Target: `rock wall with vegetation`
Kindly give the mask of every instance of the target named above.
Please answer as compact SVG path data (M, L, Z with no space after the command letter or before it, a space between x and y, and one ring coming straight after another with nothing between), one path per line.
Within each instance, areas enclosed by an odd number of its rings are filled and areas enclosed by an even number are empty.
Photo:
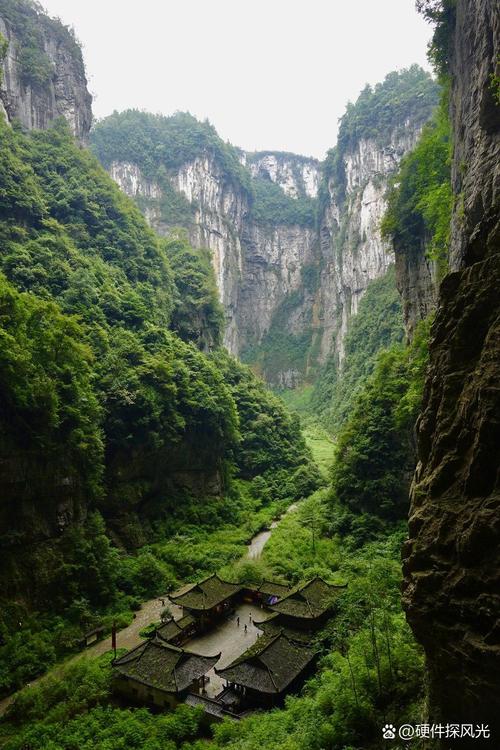
M344 341L350 318L357 313L360 301L371 281L384 275L394 260L390 246L381 235L381 224L386 208L386 194L390 178L396 171L402 158L414 147L424 123L430 118L438 97L437 85L416 65L406 71L391 74L373 89L367 85L354 104L349 104L340 124L337 146L329 153L325 165L321 199L322 209L320 213L321 264L320 307L322 314L321 328L320 361L324 362L332 355L340 368L344 357Z
M0 109L10 122L18 120L25 129L42 129L61 116L65 118L75 136L83 141L87 140L92 120L91 97L88 91L84 65L80 47L72 32L59 21L46 16L39 4L28 0L0 0Z
M319 170L317 161L288 154L246 154L222 142L212 126L183 113L166 118L131 111L113 115L97 125L92 136L94 149L104 165L125 193L135 199L151 225L162 235L167 235L177 226L185 227L193 247L210 250L220 299L226 316L224 343L231 353L237 354L260 343L269 328L273 312L286 295L297 290L301 279L300 270L310 259L315 239L315 203Z
M428 715L431 721L485 722L493 727L492 747L498 740L500 644L498 627L500 558L499 547L500 490L498 480L500 421L498 384L500 376L499 326L500 236L498 189L500 177L500 139L499 74L500 31L498 5L492 0L447 0L441 3L420 2L423 12L437 24L432 53L451 83L450 108L453 138L452 183L454 205L449 256L450 271L441 284L438 307L430 341L430 365L426 380L422 411L417 426L418 462L411 494L409 538L404 551L404 599L410 624L426 651L429 679ZM459 747L475 747L476 739L460 743Z
M367 87L342 119L338 145L322 164L311 158L280 152L243 153L222 142L211 126L182 113L167 119L137 112L116 113L95 126L92 143L99 158L125 192L136 199L152 226L166 234L177 224L186 227L193 245L210 248L220 297L226 316L225 345L262 374L266 381L279 388L292 388L312 378L317 369L332 355L340 365L344 351L344 340L350 317L357 313L358 305L370 281L384 275L393 260L388 243L381 237L380 224L386 206L385 197L389 178L397 168L401 159L414 145L425 121L429 119L437 100L437 85L418 67L392 74L374 89Z
M451 157L451 136L448 109L447 85L443 92L441 104L432 121L425 126L416 146L403 160L399 169L393 178L388 197L388 208L382 223L382 235L392 243L395 257L397 286L403 302L403 315L407 336L411 341L417 324L431 315L437 307L439 283L447 271L452 206L453 202L450 177Z

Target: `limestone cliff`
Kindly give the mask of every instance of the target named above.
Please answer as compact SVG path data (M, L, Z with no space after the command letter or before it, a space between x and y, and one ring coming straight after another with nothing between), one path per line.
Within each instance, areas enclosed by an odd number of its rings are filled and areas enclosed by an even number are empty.
M306 195L312 198L316 198L318 194L320 175L320 162L316 159L280 152L263 152L247 153L243 152L241 158L242 163L248 167L252 177L268 179L280 186L287 195L296 198Z
M341 362L346 328L371 280L383 276L394 259L380 235L380 222L385 209L385 194L389 177L394 173L403 155L411 149L437 101L437 85L416 65L408 70L392 74L375 89L367 87L355 105L349 105L337 147L323 164L311 158L280 152L245 153L222 143L211 126L181 114L168 119L132 111L114 115L97 125L92 135L97 155L123 190L137 201L151 225L163 235L179 224L187 228L193 246L210 248L220 296L226 313L225 344L229 350L254 366L275 387L296 387L331 355Z
M239 331L236 318L238 307L240 282L242 274L242 256L241 237L244 217L248 212L248 198L245 191L228 179L216 158L206 154L182 165L170 177L167 185L144 175L139 166L133 163L114 161L109 168L110 174L124 192L138 202L151 226L161 235L168 235L173 226L180 223L186 227L193 247L210 249L220 299L226 313L225 345L232 354L239 351ZM169 187L185 198L189 213L180 222L165 213L162 209L165 192Z
M500 700L500 488L499 484L500 408L500 225L499 221L500 157L500 113L498 105L498 62L500 50L500 18L495 0L458 0L449 32L451 53L450 67L452 83L451 110L454 138L452 182L456 199L452 227L449 274L442 282L430 349L430 363L421 415L418 424L418 462L412 490L408 541L404 551L404 600L410 625L426 651L429 676L429 720L494 724L491 747L498 747ZM460 747L478 747L478 739L459 742Z
M16 119L27 129L44 129L55 119L62 116L67 120L74 135L82 141L87 139L92 120L91 97L88 90L81 50L72 33L57 20L49 18L38 10L37 6L25 0L14 3L9 0L0 0L0 47L2 52L0 82L0 109L9 121Z
M421 131L422 119L407 120L403 129L399 127L394 128L386 141L381 143L372 138L362 138L347 149L342 156L342 177L344 192L339 196L339 173L327 174L325 186L327 197L320 220L320 228L322 268L319 296L319 307L321 311L321 325L320 362L324 362L328 356L335 356L341 366L344 354L343 343L350 317L356 314L361 299L371 281L384 275L394 260L394 255L388 243L382 240L380 226L386 207L385 195L387 190L389 177L396 171L402 157L413 148Z
M301 281L301 268L311 260L316 235L313 227L300 221L277 223L256 217L252 209L253 198L247 189L229 176L217 155L204 153L170 171L167 182L147 177L135 162L114 161L108 166L109 172L125 193L137 200L150 224L162 235L167 235L178 222L185 226L194 247L210 249L219 293L226 315L225 345L231 353L238 354L249 345L258 345L269 329L273 313L285 297L299 288ZM319 178L319 165L315 160L283 154L261 155L240 154L240 159L257 179L270 181L294 199L305 194L312 200L316 197ZM185 199L189 212L180 218L162 210L165 196L172 189Z

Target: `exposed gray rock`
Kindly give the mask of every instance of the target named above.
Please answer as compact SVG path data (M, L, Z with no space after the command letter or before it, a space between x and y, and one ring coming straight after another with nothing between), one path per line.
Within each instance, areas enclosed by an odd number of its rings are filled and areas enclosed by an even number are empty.
M320 180L320 162L315 159L277 152L259 152L251 154L242 153L241 162L248 167L252 176L268 179L280 186L287 195L297 198L303 195L313 198L317 198Z
M360 300L370 281L383 275L395 258L380 236L380 222L386 207L385 196L388 178L396 169L403 155L414 146L421 128L408 123L405 130L398 129L385 147L378 146L374 141L362 140L345 156L346 200L338 206L335 184L328 185L329 195L320 218L320 228L279 223L270 226L259 223L252 217L247 195L230 181L213 157L206 155L185 164L170 176L171 184L193 206L193 220L187 228L193 246L210 248L221 301L225 309L227 325L224 343L233 354L238 355L249 346L259 346L270 329L274 316L286 299L300 291L298 303L291 307L285 331L298 336L308 327L317 346L317 360L323 363L333 350L341 361L343 354L343 340L350 316L356 314ZM291 197L317 197L321 175L320 162L293 155L265 152L257 154L241 154L241 160L254 176L272 180ZM140 204L150 224L161 234L168 234L172 227L162 220L160 207L162 192L160 185L146 178L135 164L114 162L110 169L111 176L130 197L143 199ZM273 384L282 387L297 386L306 374L291 367L274 374ZM319 287L314 290L304 289L302 272L308 265L319 269Z
M407 251L395 253L395 263L397 287L402 299L403 307L403 316L407 339L412 340L416 325L435 311L437 304L440 275L437 261L427 258L425 242L424 242L417 253Z
M74 135L82 141L87 140L92 120L92 98L88 91L84 67L80 51L69 31L58 25L57 32L47 17L40 14L34 8L29 11L28 17L36 26L38 39L40 47L39 51L50 70L46 81L36 83L27 81L22 69L21 60L22 40L18 30L5 18L0 17L0 32L7 41L8 47L1 66L0 109L6 116L9 122L17 118L25 129L45 129L56 119L62 116L67 120Z
M361 139L345 156L345 198L340 204L336 196L339 187L332 178L327 186L329 197L320 220L321 280L319 289L318 306L322 332L319 350L319 361L323 362L333 354L341 365L344 355L343 343L350 317L357 314L359 303L371 281L384 275L394 260L394 255L388 243L381 239L380 225L386 208L385 196L389 177L395 172L403 156L414 147L422 128L408 122L403 133L399 128L392 134L388 145L381 147L371 139Z

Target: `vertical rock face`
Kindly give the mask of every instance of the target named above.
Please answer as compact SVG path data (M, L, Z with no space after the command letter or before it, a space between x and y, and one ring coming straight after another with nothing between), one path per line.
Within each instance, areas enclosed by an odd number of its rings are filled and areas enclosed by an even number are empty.
M380 226L386 207L385 197L389 178L396 170L403 156L413 148L421 131L421 124L407 121L404 130L395 129L387 145L381 146L373 139L360 139L353 148L347 151L344 158L345 180L345 198L338 200L338 178L334 176L329 178L327 185L327 200L320 218L321 279L318 306L321 312L321 337L319 361L324 362L329 355L336 356L340 365L344 355L343 342L350 316L357 314L359 302L371 281L384 275L388 268L395 260L389 244L381 239Z
M226 312L225 346L235 355L260 346L269 332L284 303L297 296L284 323L286 333L297 336L308 330L319 361L323 362L333 351L342 359L344 337L350 316L356 314L359 302L370 281L383 275L395 259L380 235L380 223L386 206L385 199L388 178L396 169L403 155L414 146L422 124L407 122L404 131L395 131L388 145L380 146L373 140L362 139L345 158L346 198L341 204L336 197L337 185L333 177L328 183L328 195L321 212L319 227L286 221L263 222L254 218L248 194L227 177L216 158L206 154L186 163L169 176L171 186L186 199L192 210L191 220L186 224L191 243L196 247L208 247L212 252L214 270L221 300ZM318 161L294 155L266 152L239 157L254 178L274 182L288 197L316 199L323 174ZM109 168L110 174L125 193L137 200L150 224L161 234L167 235L173 226L162 218L163 187L155 180L145 177L136 163L116 161ZM281 387L296 387L304 377L304 367L277 368L264 374L272 384ZM318 283L315 290L304 288L303 269L318 269Z
M412 340L416 325L435 311L437 305L439 282L439 271L437 262L427 257L425 242L423 242L418 252L395 252L396 283L403 302L403 316L407 339Z
M169 178L175 191L184 196L192 210L192 214L186 227L190 241L194 247L210 249L220 299L226 314L226 327L224 337L224 344L232 354L237 354L240 346L240 338L237 315L242 269L242 250L241 239L244 221L249 211L247 194L230 180L213 156L206 155L184 164ZM161 204L164 191L158 182L145 177L137 165L126 162L113 162L109 170L110 174L124 192L139 202L147 220L160 235L168 235L172 227L162 216Z
M245 153L221 142L214 129L185 115L163 118L132 111L113 115L94 129L93 144L102 162L124 191L135 198L155 230L167 234L175 225L187 228L193 246L210 248L221 301L226 311L227 328L224 342L228 349L256 367L270 384L281 387L295 387L331 356L342 362L344 339L350 317L357 313L359 302L371 281L384 275L394 258L380 234L380 223L386 207L385 195L389 179L406 153L412 148L438 100L437 85L422 69L417 66L391 75L374 89L367 87L354 106L349 104L343 124L342 148L324 162L284 152ZM171 209L179 197L184 201L181 211ZM329 173L329 160L338 159ZM135 154L125 145L133 142Z
M248 193L230 179L216 159L210 155L203 155L182 165L170 177L170 183L176 192L183 196L192 209L192 217L186 226L192 246L209 248L212 252L213 265L220 298L226 313L225 347L237 356L248 343L258 344L269 329L273 312L285 297L300 286L302 266L311 260L316 234L314 228L287 224L266 225L253 220ZM315 198L319 177L319 164L312 159L274 154L258 157L251 155L253 173L266 170L267 178L294 197L305 194ZM125 193L138 200L148 221L160 234L167 235L173 226L162 219L161 205L164 189L155 181L145 177L137 165L126 162L113 162L109 170L111 175Z
M456 197L450 257L451 272L442 282L431 344L431 355L422 411L418 425L418 463L412 488L409 537L404 553L404 599L409 622L426 652L429 674L429 712L431 721L485 722L495 726L491 747L499 746L500 676L500 491L498 470L500 462L500 205L500 110L494 95L494 75L500 49L500 16L496 0L457 0L452 59L452 120L454 133L453 186ZM478 740L460 742L459 747L477 747Z
M1 66L0 109L10 122L16 118L26 129L45 129L56 119L62 116L67 120L74 135L82 141L87 140L92 120L92 98L88 91L81 51L71 32L58 22L38 12L34 7L20 1L14 10L9 4L4 8L0 2L0 33L3 38L5 50Z
M259 345L270 329L275 312L287 297L298 291L302 285L302 270L309 264L315 262L316 232L314 228L295 225L262 226L253 221L245 225L242 240L244 251L243 274L241 282L240 301L237 318L238 326L242 340L247 344ZM299 333L301 329L300 320L290 318L288 328L293 333Z
M248 167L252 177L268 179L281 187L286 195L295 198L305 195L311 198L317 198L320 179L320 164L318 160L293 154L286 154L278 152L258 152L250 154L242 154L241 162Z

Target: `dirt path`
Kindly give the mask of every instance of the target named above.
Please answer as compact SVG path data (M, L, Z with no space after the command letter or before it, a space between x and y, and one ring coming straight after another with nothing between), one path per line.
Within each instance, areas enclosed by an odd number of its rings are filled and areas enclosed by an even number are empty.
M142 629L151 623L160 620L160 615L165 606L169 607L175 619L181 617L181 608L171 603L167 598L164 605L157 597L144 603L136 614L131 624L117 633L117 648L123 648L130 649L138 645L143 640L139 634ZM48 676L58 676L63 668L80 660L87 657L97 657L112 649L111 635L69 658L62 663L53 667L50 671L31 681L30 685L38 684ZM259 533L253 538L248 546L247 558L258 559L261 555L265 545L272 533L272 529L276 527L282 517L272 523L270 529ZM14 694L0 700L0 717L4 714L16 695ZM298 504L292 504L283 515L296 510Z
M166 599L164 605L160 599L155 598L144 603L136 614L131 624L117 633L117 648L123 648L130 649L138 645L142 639L139 634L142 629L151 623L160 620L160 615L165 606L169 607L176 620L180 615L181 609ZM97 657L112 649L111 635L70 657L62 663L55 666L48 672L31 681L29 685L36 685L49 676L57 676L67 666L88 657ZM0 716L2 716L12 702L16 693L0 700Z

